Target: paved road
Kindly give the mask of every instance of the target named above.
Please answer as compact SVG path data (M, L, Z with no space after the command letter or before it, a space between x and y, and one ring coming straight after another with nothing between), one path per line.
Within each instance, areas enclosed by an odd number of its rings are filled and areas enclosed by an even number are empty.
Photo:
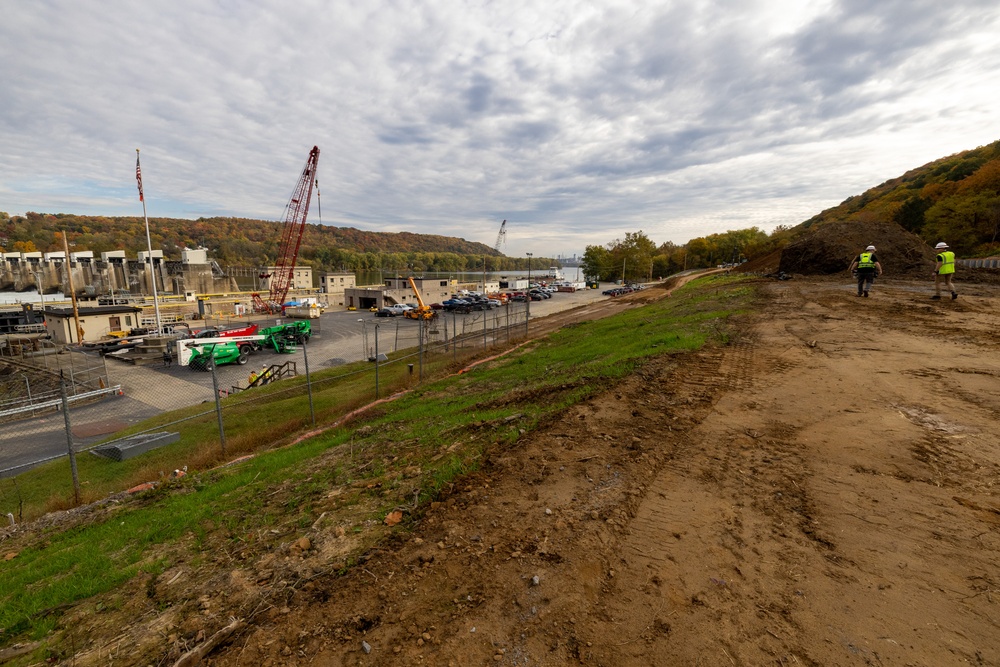
M73 408L70 412L74 445L77 449L93 444L130 425L166 411L214 401L212 374L179 366L138 366L108 359L105 364L111 385L121 385L124 396L108 398L95 404ZM390 353L397 350L417 347L418 321L404 318L376 318L372 312L327 312L313 322L314 334L307 347L290 354L262 351L255 353L247 366L229 365L216 368L220 390L247 386L250 371L265 365L294 361L299 374L305 374L305 353L311 370L351 363L374 355L377 324L379 353ZM62 412L0 426L0 476L5 476L4 470L67 454L67 440ZM496 310L459 315L447 314L435 321L431 329L433 339L452 338L456 332L470 335L466 344L477 345L485 316L488 329L497 328L501 338L509 328L523 327L526 304L516 303ZM572 293L555 293L551 299L530 303L531 320L607 298L598 289ZM516 328L510 335L518 335Z

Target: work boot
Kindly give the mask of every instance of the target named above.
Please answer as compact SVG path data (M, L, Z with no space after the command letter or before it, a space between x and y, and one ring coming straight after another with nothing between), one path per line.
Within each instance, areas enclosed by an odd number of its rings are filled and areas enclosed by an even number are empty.
M956 300L958 297L958 293L956 292L952 292L951 294L951 298L952 300Z
M866 289L863 294L865 298L869 297L869 293Z
M935 295L930 298L933 300L940 300L940 295Z

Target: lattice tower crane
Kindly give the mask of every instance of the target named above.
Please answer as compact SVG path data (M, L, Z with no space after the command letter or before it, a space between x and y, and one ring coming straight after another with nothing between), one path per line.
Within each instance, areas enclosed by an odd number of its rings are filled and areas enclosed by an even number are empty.
M313 187L316 182L319 153L318 147L314 146L310 152L304 169L287 205L278 257L275 270L270 276L269 289L269 298L266 303L257 292L252 295L255 312L280 313L291 284L308 213Z
M501 247L506 241L506 220L504 219L501 224L494 247L495 252L499 252Z

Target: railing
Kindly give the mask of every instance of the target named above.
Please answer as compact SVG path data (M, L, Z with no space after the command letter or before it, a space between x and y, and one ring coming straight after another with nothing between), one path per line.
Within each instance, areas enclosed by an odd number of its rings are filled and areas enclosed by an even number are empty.
M1000 268L1000 258L994 257L987 258L963 259L956 260L959 266L970 268L978 268L995 269Z
M34 416L36 412L48 409L60 409L62 404L62 396L48 400L34 403L23 407L0 411L0 421L23 418L25 416ZM120 384L115 386L67 397L67 401L70 406L76 403L111 395L118 395L122 392Z

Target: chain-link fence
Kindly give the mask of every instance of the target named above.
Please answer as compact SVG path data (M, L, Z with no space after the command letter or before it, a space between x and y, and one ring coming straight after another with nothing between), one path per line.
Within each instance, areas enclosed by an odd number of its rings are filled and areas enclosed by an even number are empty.
M176 354L162 355L168 346L142 352L142 344L110 350L93 347L54 347L49 341L38 339L2 349L0 364L0 478L13 477L41 463L66 456L75 470L74 454L97 453L110 460L123 460L194 433L210 448L227 449L226 425L258 420L265 433L266 412L290 398L301 408L303 396L308 396L308 413L302 415L302 424L325 422L348 406L384 396L390 384L412 386L424 380L425 365L431 360L460 362L465 357L523 338L527 331L529 303L510 303L495 309L468 313L440 312L432 319L384 318L369 312L328 312L310 322L311 334L281 350L258 343L251 354L202 366L181 365ZM246 326L246 317L229 321L205 321L203 326ZM288 323L289 319L254 320L261 329ZM135 424L161 415L156 426L136 432ZM230 451L254 448L244 443Z

